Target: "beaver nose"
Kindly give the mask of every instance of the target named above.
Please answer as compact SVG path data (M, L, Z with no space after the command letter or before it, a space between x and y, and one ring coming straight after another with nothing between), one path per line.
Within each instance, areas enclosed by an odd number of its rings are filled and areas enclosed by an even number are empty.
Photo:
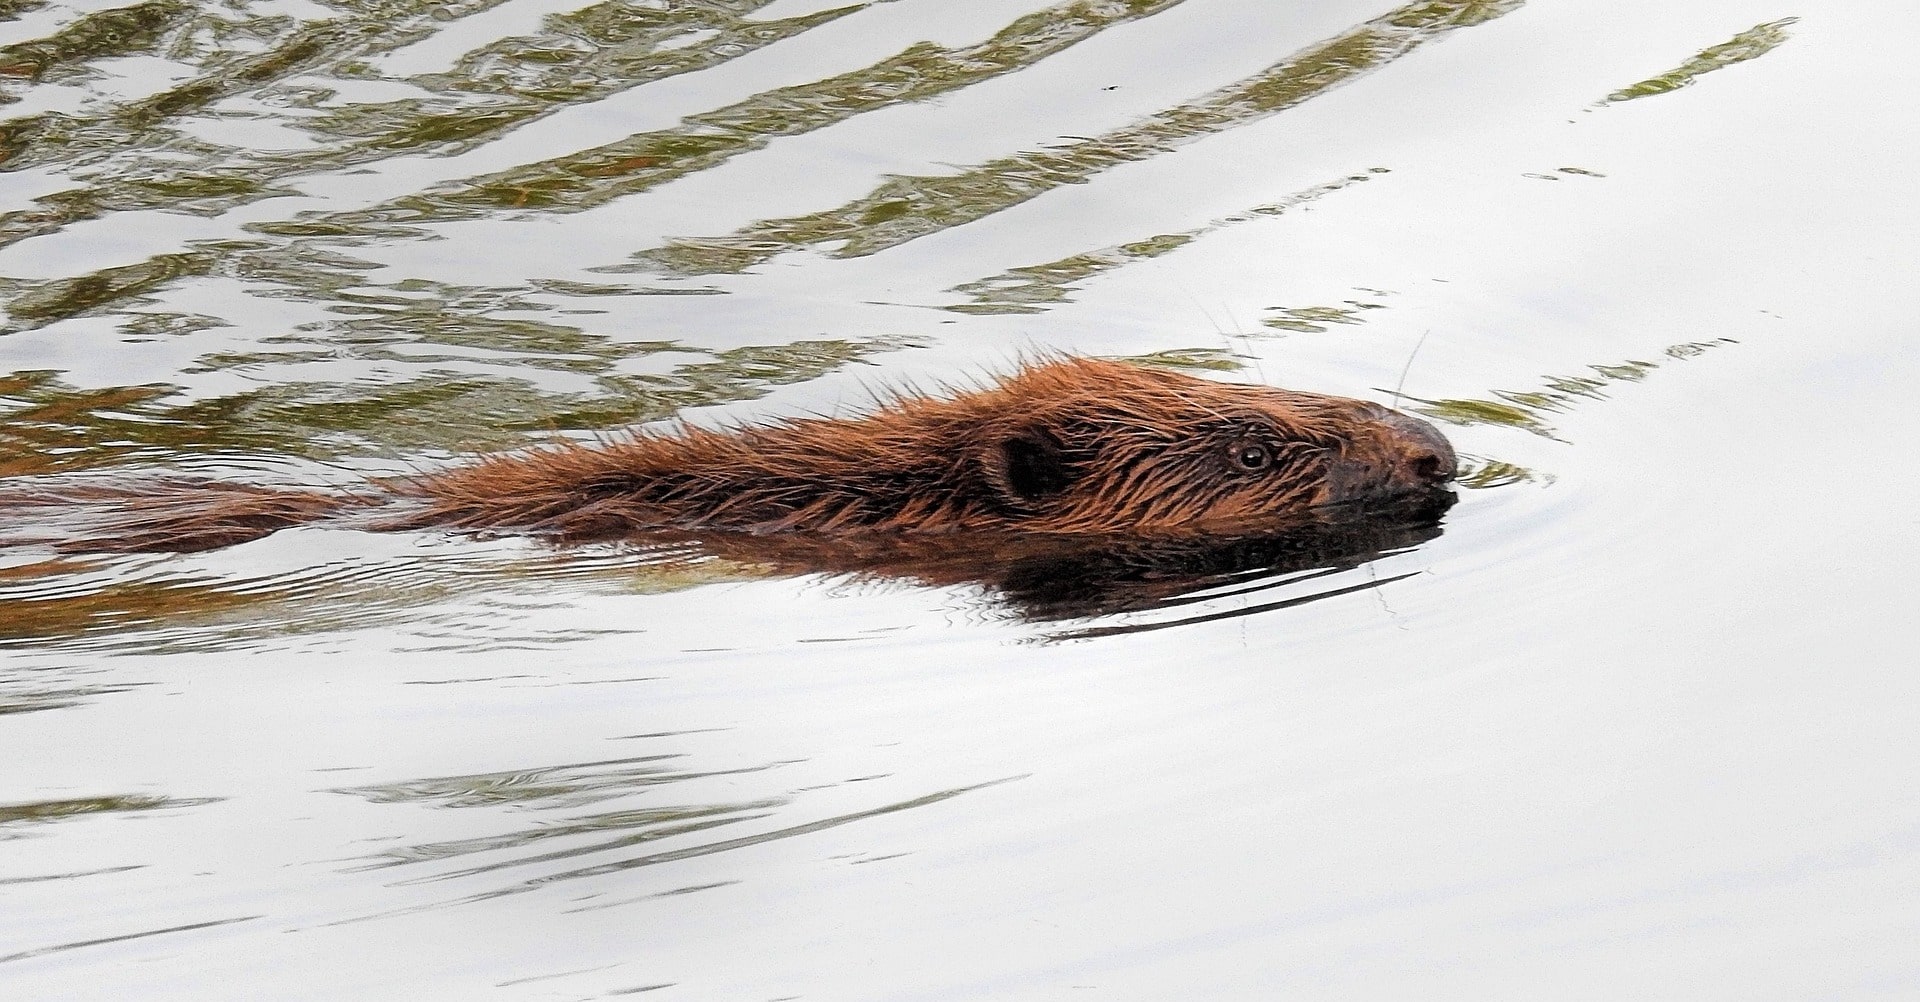
M1438 485L1453 479L1457 471L1457 458L1450 444L1435 426L1425 420L1395 411L1389 411L1382 420L1398 434L1398 457L1402 471L1415 481L1427 485Z

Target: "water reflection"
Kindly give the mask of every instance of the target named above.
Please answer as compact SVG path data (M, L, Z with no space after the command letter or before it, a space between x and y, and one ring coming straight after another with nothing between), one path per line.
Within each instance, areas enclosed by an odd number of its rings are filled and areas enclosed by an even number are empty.
M1309 205L1330 194L1389 172L1386 168L1377 168L1309 188L1288 197L1207 222L1201 226L1177 232L1157 234L1043 263L1013 268L992 276L955 286L947 291L965 294L970 302L943 306L946 311L969 314L1039 314L1053 305L1072 301L1072 293L1084 282L1124 266L1157 258L1210 234L1232 226L1272 218ZM1266 319L1264 325L1282 329L1322 331L1324 326L1292 327Z
M52 638L107 650L130 644L147 651L209 649L381 623L436 622L431 606L454 599L480 601L490 613L453 617L469 643L546 645L598 634L543 632L526 624L528 608L566 602L555 583L574 593L676 590L719 581L816 575L935 588L969 587L1001 614L1030 623L1084 620L1182 606L1231 585L1231 595L1251 594L1356 567L1434 539L1455 496L1445 489L1358 511L1325 512L1258 534L1161 539L1063 534L842 534L645 531L542 547L522 541L443 538L435 553L343 558L282 572L243 575L217 574L165 555L38 560L13 565L0 578L0 647L43 644ZM1468 473L1494 484L1525 478L1489 465Z
M1558 438L1548 419L1554 414L1566 412L1583 400L1605 399L1609 384L1640 381L1662 364L1654 361L1630 360L1611 365L1589 365L1587 374L1547 377L1540 389L1524 391L1493 391L1493 399L1462 399L1428 400L1407 396L1417 404L1409 409L1436 420L1459 426L1492 425L1518 429L1547 438ZM1688 360L1719 346L1739 344L1737 340L1723 337L1701 342L1685 342L1668 347L1664 353L1670 360ZM1479 470L1485 485L1515 482L1527 471L1500 462Z
M493 7L495 2L334 4L332 16L306 22L249 4L226 10L159 1L85 16L49 38L0 50L0 77L84 79L93 62L136 53L164 52L178 75L144 98L93 100L70 112L33 111L0 123L0 165L57 172L63 182L23 209L0 214L0 247L116 213L154 210L218 218L269 198L306 195L300 183L409 155L447 156L479 148L556 111L606 105L641 84L722 65L873 7L860 2L784 19L756 20L761 1L660 6L616 0L546 17L537 31L483 45L436 72L382 76L383 66L405 66L403 47L431 39L445 24ZM673 127L631 134L477 176L429 178L359 208L288 197L292 209L228 227L231 239L193 240L143 260L41 282L0 279L18 330L99 311L130 313L142 298L191 278L239 274L285 284L287 294L332 305L367 266L322 247L432 238L421 223L584 210L724 165L740 154L877 111L941 97L1022 70L1117 27L1168 12L1183 0L1068 1L1019 17L979 43L949 48L921 42L856 70L770 89L729 105L689 114ZM862 255L995 214L1049 191L1273 115L1399 59L1447 32L1493 20L1521 6L1521 0L1452 0L1408 4L1309 46L1265 70L1102 135L982 162L953 175L898 176L837 209L751 224L731 234L675 241L636 256L640 269L692 274L736 273L786 251L830 245L835 256ZM296 138L278 147L258 141L259 121L286 129Z
M195 456L295 455L324 460L382 448L466 452L524 446L529 435L557 428L607 428L668 418L687 408L755 399L777 387L809 380L882 353L920 343L917 338L811 339L710 351L664 341L619 342L519 320L447 313L439 300L402 299L388 306L370 307L329 336L289 336L283 342L312 344L314 353L390 356L395 341L431 342L445 350L441 358L494 355L497 372L427 375L356 387L325 383L281 383L208 399L179 400L167 387L133 386L81 389L62 384L56 373L40 370L0 375L0 476L53 473L163 459L176 463ZM546 367L577 369L592 377L591 392L546 387L526 377L526 371ZM262 361L256 354L225 353L202 360L208 370L239 370ZM666 371L623 374L617 364L657 357ZM285 363L293 353L275 353Z
M1159 538L1033 534L877 534L868 538L797 533L767 535L658 533L626 544L663 548L676 562L711 557L777 574L829 573L937 587L968 585L981 589L998 606L1021 620L1039 623L1096 618L1177 607L1227 594L1244 595L1357 567L1438 537L1442 515L1455 502L1452 492L1442 491L1399 500L1364 511L1312 517L1285 529L1238 536ZM1161 628L1174 622L1125 629Z
M409 803L441 808L505 807L518 811L572 810L592 804L638 794L655 787L718 776L744 775L776 767L779 763L716 772L674 768L677 755L659 755L462 776L441 777L362 787L341 788L333 792L360 796L374 803ZM516 856L511 861L476 864L440 876L455 876L633 845L758 818L788 802L786 798L763 798L741 803L663 806L575 814L557 823L543 819L516 830L487 836L385 849L367 863L373 867L463 858L474 854L525 849L582 836L617 834L619 838L556 852Z
M484 835L390 847L360 860L359 870L424 865L429 870L399 882L412 885L506 873L524 875L453 901L408 908L414 910L532 891L554 883L594 877L742 849L933 804L1008 781L1013 777L944 790L860 810L725 838L712 838L704 832L766 820L792 807L803 791L730 802L680 803L587 812L577 809L592 804L660 793L694 781L767 772L792 763L781 762L724 770L695 770L676 767L677 753L460 776L449 776L333 790L378 804L407 804L436 808L504 810L492 823L504 829ZM733 883L729 880L670 888L644 897L682 894ZM581 909L613 907L626 901L600 901ZM555 821L548 812L565 813Z
M1789 36L1785 29L1799 21L1798 17L1788 17L1776 21L1761 23L1736 35L1728 41L1702 50L1671 71L1646 79L1608 95L1603 104L1617 103L1664 93L1690 85L1700 76L1729 65L1759 57L1785 42Z
M90 59L129 55L155 47L163 32L174 27L188 16L190 6L173 0L160 0L123 8L98 11L77 18L46 38L0 47L0 77L31 82L39 81L52 67ZM16 17L22 5L8 4L2 13Z
M62 709L80 705L98 696L129 691L133 685L109 685L45 687L21 685L9 680L0 694L0 716Z
M309 637L380 626L408 625L431 649L499 649L516 646L550 646L600 636L598 628L541 623L539 612L588 595L632 591L636 582L630 555L607 552L560 554L504 542L493 544L418 541L417 552L344 554L286 569L236 572L169 555L37 561L0 569L0 648L62 649L108 652L177 653L282 646ZM89 686L12 694L0 707L24 710L55 707L93 693ZM712 566L664 569L650 590L690 587L739 572Z
M23 833L22 826L63 820L82 816L152 811L171 808L197 807L216 802L221 798L188 798L141 794L123 794L22 803L0 804L0 839L16 837Z
M827 247L833 257L863 256L998 213L1066 185L1080 183L1117 166L1163 154L1184 143L1255 122L1302 103L1405 56L1448 32L1493 20L1521 7L1525 0L1422 0L1396 9L1295 54L1251 76L1193 100L1155 112L1136 123L1055 149L1026 151L965 168L957 174L890 177L872 192L834 209L789 218L763 220L726 236L679 240L635 256L638 268L693 275L739 273L790 250Z
M1073 0L1023 16L980 44L952 49L924 42L861 69L820 80L764 92L730 106L692 115L672 129L635 134L620 141L399 200L376 217L411 221L473 218L489 210L530 208L575 212L650 189L673 179L718 166L741 154L766 147L776 137L804 134L885 107L930 99L1022 69L1114 26L1162 12L1185 0L1135 0L1121 5ZM852 12L851 6L831 13Z

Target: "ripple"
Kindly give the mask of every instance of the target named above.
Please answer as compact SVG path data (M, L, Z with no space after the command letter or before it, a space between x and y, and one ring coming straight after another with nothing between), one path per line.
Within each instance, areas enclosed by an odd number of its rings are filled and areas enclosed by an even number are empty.
M0 826L27 825L59 821L91 815L142 812L172 808L201 806L219 801L224 798L185 798L138 794L123 794L31 802L0 804Z

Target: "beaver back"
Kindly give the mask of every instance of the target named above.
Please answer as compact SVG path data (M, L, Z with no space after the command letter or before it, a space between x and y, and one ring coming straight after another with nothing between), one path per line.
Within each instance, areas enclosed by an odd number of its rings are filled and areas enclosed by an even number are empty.
M483 459L476 464L393 484L413 507L387 526L529 531L570 539L608 538L651 528L713 529L754 533L1016 531L1161 535L1270 530L1337 508L1441 488L1454 475L1455 454L1431 424L1368 402L1261 386L1236 385L1103 360L1074 358L1030 366L991 388L947 397L901 396L858 418L797 418L766 425L639 435L603 445L566 445Z

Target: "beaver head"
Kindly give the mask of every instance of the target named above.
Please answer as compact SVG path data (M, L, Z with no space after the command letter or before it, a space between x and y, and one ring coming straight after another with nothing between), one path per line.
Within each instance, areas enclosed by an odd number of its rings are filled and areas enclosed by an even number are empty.
M1070 359L1027 370L974 399L982 425L971 460L985 489L1000 509L1035 530L1132 533L1207 532L1268 528L1320 514L1418 495L1440 495L1455 473L1457 459L1448 441L1430 423L1365 401L1258 386L1224 384L1171 372L1087 359Z

